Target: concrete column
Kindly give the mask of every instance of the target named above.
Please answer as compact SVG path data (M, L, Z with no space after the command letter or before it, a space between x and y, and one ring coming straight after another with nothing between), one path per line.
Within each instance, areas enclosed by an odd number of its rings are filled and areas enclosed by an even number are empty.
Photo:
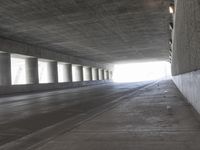
M83 71L84 81L91 81L92 79L92 71L91 67L83 67Z
M37 84L39 83L38 70L38 59L36 58L27 58L26 61L26 71L27 83L30 84Z
M67 64L65 65L66 67L66 82L72 82L72 64Z
M109 80L109 71L106 71L106 79Z
M113 79L112 78L112 71L107 72L109 73L109 80Z
M5 85L11 85L11 67L10 54L8 53L0 53L0 86Z
M83 66L78 66L78 70L79 74L78 73L79 77L79 81L83 81Z
M108 71L104 70L104 80L107 80L107 72Z
M104 80L104 71L101 69L99 69L99 80Z
M110 79L112 80L113 75L111 70L110 72Z
M104 77L104 70L102 68L101 72L102 80L106 79Z
M50 83L58 83L58 75L57 66L57 62L49 62L49 75Z
M92 81L92 67L89 68L89 73L90 81Z
M98 80L102 80L101 74L101 70L100 69L96 69L98 70L98 76L99 76Z
M92 80L94 81L99 79L98 76L99 78L98 69L94 68L93 68L92 69Z
M96 69L96 80L99 80L99 71L100 70Z

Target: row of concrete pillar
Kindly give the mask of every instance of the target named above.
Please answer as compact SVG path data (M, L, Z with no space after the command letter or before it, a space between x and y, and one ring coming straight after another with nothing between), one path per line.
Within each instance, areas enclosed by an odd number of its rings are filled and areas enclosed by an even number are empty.
M84 81L103 80L107 80L112 78L112 72L106 70L90 67L65 63L64 66L64 74L63 78L64 82L73 82ZM11 85L11 57L9 53L0 53L0 85ZM36 84L40 83L38 67L38 58L27 57L26 60L26 76L27 84ZM57 83L59 82L58 77L58 63L55 61L49 61L48 64L48 77L50 82L48 83Z

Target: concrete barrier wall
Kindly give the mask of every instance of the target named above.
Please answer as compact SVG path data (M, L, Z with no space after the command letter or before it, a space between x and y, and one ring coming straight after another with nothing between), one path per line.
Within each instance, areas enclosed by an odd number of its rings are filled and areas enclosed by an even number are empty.
M200 113L200 57L200 0L176 0L175 6L174 23L174 29L172 33L173 42L172 65L172 70L173 80L178 88L188 101L188 102L192 104L195 109Z
M179 75L173 77L173 80L176 85L181 92L184 96L195 109L200 113L200 70L199 70L197 71L196 71Z
M110 83L112 81L108 80L103 80L101 81L91 81L77 82L59 83L40 84L36 84L20 85L4 86L0 86L0 95L4 95L20 93L34 92L38 92L50 90L57 90L61 89L74 88L88 86L100 84Z
M198 0L176 0L175 6L174 23L173 38L173 46L172 52L173 50L172 59L172 73L173 75L177 75L194 71L200 69L200 1Z

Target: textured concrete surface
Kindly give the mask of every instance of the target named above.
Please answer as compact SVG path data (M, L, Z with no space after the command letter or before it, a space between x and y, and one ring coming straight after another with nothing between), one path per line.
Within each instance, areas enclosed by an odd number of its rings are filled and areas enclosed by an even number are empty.
M200 85L200 70L196 71L194 71L192 72L179 75L173 77L173 79L176 85L187 99L200 114L200 99L199 101L200 95L200 91L199 93Z
M98 70L97 68L92 68L92 80L94 80L94 81L99 79L99 75ZM111 79L110 77L109 79Z
M10 85L11 83L11 67L10 54L6 53L0 53L0 85Z
M200 1L198 0L176 0L176 7L174 31L173 44L173 48L172 69L172 75L176 75L193 71L200 69L200 17Z
M183 94L199 113L200 111L199 87L200 83L199 84L200 64L200 41L199 43L200 35L200 1L198 0L176 0L176 11L174 21L175 21L173 37L173 48L172 69L172 73L174 76L174 80L177 86Z
M73 65L72 68L72 78L73 82L76 82L83 81L83 66L75 65Z
M103 80L104 78L104 71L102 69L98 69L99 79L99 80Z
M36 58L26 58L26 73L27 83L30 84L37 84L39 83L38 70L38 59Z
M117 0L113 1L109 0L61 0L57 1L53 0L22 0L18 1L8 0L1 0L0 11L0 36L4 37L24 43L32 44L37 46L46 48L50 50L73 56L79 57L98 62L111 62L144 59L168 59L168 40L169 36L168 27L169 18L168 7L171 1L172 0Z
M90 67L83 67L83 81L92 81L92 68Z
M4 144L9 143L8 145L12 147L13 145L12 140L14 143L14 150L18 149L22 150L35 143L40 142L58 134L69 129L74 127L78 123L82 122L95 114L97 114L101 111L103 111L116 103L118 98L136 90L141 87L146 85L148 83L141 83L137 84L118 84L116 85L112 84L108 84L90 87L81 88L58 91L41 93L9 97L4 97L0 98L0 145ZM53 130L49 130L52 126L56 126ZM26 142L22 142L25 138ZM8 150L8 147L4 148ZM47 130L48 130L47 132L43 132ZM31 139L28 137L32 137Z
M52 90L65 89L72 88L76 88L86 86L96 85L106 83L111 82L111 80L98 80L100 81L95 81L73 82L58 83L40 84L36 84L18 85L11 85L13 86L8 85L4 86L0 86L0 96L3 95L13 94L20 93L36 92Z
M98 68L102 68L110 70L112 70L113 66L113 65L105 63L101 62L103 63L88 60L72 56L57 52L46 48L40 47L34 45L28 44L23 43L25 42L18 42L0 37L0 52L2 51L10 53L22 54L23 55L32 56L38 58L48 59L57 61L70 63L75 64L80 64L84 66L89 66Z
M72 82L72 64L65 64L65 74L66 74L64 78L65 78L65 81L70 82Z
M166 80L158 83L154 83L147 85L149 83L125 84L111 84L70 90L66 90L48 93L29 95L16 97L2 98L0 100L2 109L1 114L1 123L0 127L1 133L1 145L0 149L15 150L47 150L81 150L85 149L98 150L120 150L124 149L131 150L135 149L140 150L200 150L200 123L198 118L190 105L186 103L174 84L171 80Z
M49 62L48 65L48 76L50 77L48 77L50 81L49 83L58 83L58 73L57 69L58 71L57 66L57 62Z

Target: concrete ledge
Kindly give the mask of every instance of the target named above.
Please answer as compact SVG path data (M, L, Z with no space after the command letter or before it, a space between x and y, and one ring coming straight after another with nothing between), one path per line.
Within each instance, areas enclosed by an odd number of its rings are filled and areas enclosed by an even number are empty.
M183 95L194 108L200 113L200 70L196 71L194 71L189 73L181 74L182 75L173 76L173 80L176 85Z
M19 93L39 92L44 91L55 90L71 88L75 88L87 86L102 84L112 82L111 80L102 80L100 81L91 81L75 82L59 83L53 84L55 83L43 84L36 84L20 85L2 86L0 86L0 95L16 94Z

